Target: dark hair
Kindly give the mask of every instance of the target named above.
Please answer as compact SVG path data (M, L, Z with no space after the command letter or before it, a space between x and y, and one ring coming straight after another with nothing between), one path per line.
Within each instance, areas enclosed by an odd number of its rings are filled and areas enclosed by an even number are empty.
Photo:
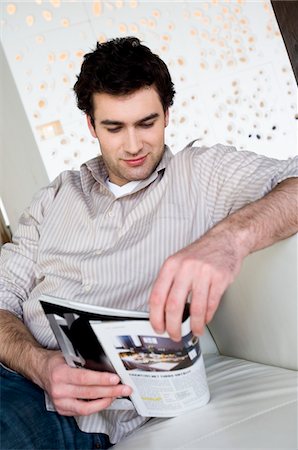
M77 80L74 86L78 107L93 119L93 94L102 92L114 95L125 95L133 92L143 87L154 85L160 98L164 111L165 111L172 105L175 92L169 71L165 63L147 47L141 44L140 40L135 37L126 37L113 39L101 44L97 43L96 48L94 51L85 55L80 74L77 76Z

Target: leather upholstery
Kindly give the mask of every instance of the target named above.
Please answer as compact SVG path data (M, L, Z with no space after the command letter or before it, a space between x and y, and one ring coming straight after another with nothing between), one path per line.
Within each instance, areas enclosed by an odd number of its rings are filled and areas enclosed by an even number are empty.
M226 293L215 317L201 340L211 397L210 402L205 406L173 419L153 419L140 429L115 446L115 450L204 449L298 449L297 386L297 246L298 235L249 256L236 280Z

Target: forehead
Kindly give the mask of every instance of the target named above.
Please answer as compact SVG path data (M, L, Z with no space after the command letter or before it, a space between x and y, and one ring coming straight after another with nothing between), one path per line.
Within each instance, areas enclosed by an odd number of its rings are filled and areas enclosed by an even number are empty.
M113 95L105 93L97 93L93 94L94 117L98 120L113 120L123 122L136 121L153 113L162 114L163 108L158 94L154 87L146 87L126 95Z

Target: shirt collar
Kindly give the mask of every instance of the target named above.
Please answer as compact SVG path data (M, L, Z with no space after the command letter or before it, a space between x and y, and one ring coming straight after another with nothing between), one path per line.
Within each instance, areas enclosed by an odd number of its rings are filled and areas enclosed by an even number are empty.
M108 173L105 164L101 155L100 155L82 164L80 169L80 173L83 192L89 195L93 186L96 182L102 184L106 189L106 180L108 177ZM173 155L171 151L167 145L165 145L165 150L161 160L156 168L148 178L144 180L137 186L136 191L140 189L145 187L155 180L160 172L166 168Z

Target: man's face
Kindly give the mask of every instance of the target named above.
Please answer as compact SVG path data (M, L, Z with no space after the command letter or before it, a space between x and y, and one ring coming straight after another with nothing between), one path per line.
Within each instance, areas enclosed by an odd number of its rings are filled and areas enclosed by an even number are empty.
M102 156L108 171L110 181L120 186L134 180L143 180L151 174L161 159L164 151L164 132L168 122L168 112L164 112L158 93L153 87L147 87L138 90L132 94L116 96L105 93L98 93L93 95L94 115L94 128L88 115L88 125L92 136L98 139L100 145Z

